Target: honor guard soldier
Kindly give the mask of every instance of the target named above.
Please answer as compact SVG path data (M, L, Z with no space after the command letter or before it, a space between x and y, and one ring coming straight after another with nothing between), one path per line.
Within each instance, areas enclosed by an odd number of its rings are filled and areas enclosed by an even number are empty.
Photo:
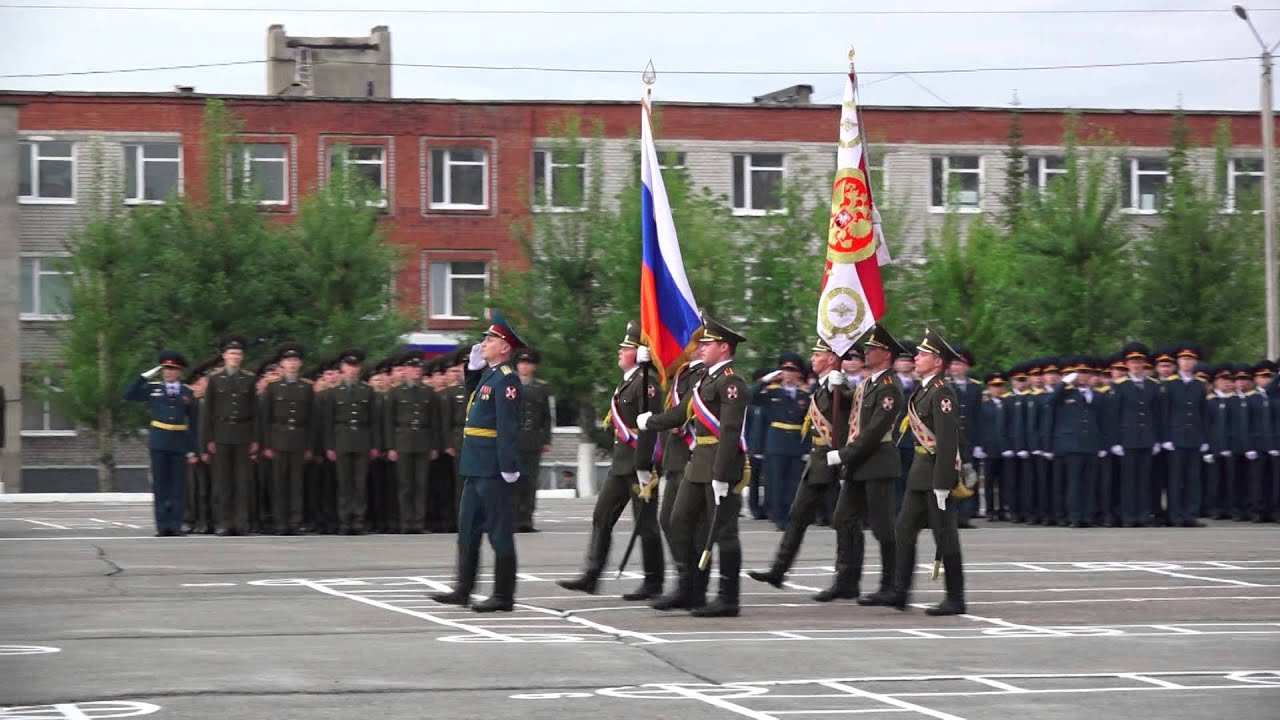
M380 446L378 457L370 459L366 493L367 501L366 517L368 530L377 533L388 533L398 530L400 521L398 515L398 484L395 471L386 458L386 448ZM378 426L377 434L385 445L390 442L385 415L385 401L390 390L398 384L404 369L398 363L403 351L388 356L378 361L372 371L365 371L362 377L370 386L375 394L377 413L375 421Z
M1234 373L1230 364L1215 364L1207 369L1213 388L1206 396L1206 439L1209 447L1203 458L1202 477L1203 494L1200 505L1204 516L1219 519L1230 519L1231 491L1236 458L1233 457L1233 446L1238 429L1235 425L1242 420L1243 413L1238 411L1234 383Z
M641 343L641 327L637 321L628 323L618 350L618 367L624 374L613 394L605 421L614 436L611 467L595 503L585 567L582 575L576 579L556 581L564 589L594 594L608 558L613 528L623 510L630 503L643 558L644 581L640 588L622 597L629 601L647 600L661 596L664 577L664 552L658 522L658 502L652 500L652 461L656 432L637 429L636 417L648 407L658 409L657 383L649 377L645 364L650 360L649 350Z
M417 534L425 532L426 510L426 495L429 484L430 463L439 457L441 418L440 398L434 390L421 382L422 368L421 356L415 352L407 352L396 361L397 368L403 368L403 381L388 392L384 399L387 454L387 460L394 466L399 514L399 532Z
M315 491L318 531L325 534L334 534L338 532L338 524L336 464L327 457L329 429L325 416L329 395L342 379L339 356L332 356L321 362L320 376L316 386L315 426L313 454L317 468Z
M1270 420L1270 401L1255 386L1254 376L1255 366L1240 363L1237 367L1237 390L1241 393L1246 407L1249 436L1245 452L1245 461L1243 471L1238 473L1240 481L1237 519L1255 521L1266 512L1267 503L1261 495L1269 450L1273 448L1272 439L1273 431Z
M1007 393L1008 384L1006 372L994 371L985 376L984 383L987 388L979 409L979 433L971 455L984 465L983 484L987 521L1004 521L1008 519L1012 490L1011 486L1016 480L1015 456L1012 446L1012 403Z
M662 435L662 472L665 482L661 495L661 503L659 513L659 524L675 559L679 563L680 556L675 553L672 538L671 520L677 495L693 451L696 446L692 418L680 426ZM681 367L669 382L670 388L663 406L665 410L675 407L683 406L688 395L705 373L705 365L700 358L694 358ZM677 574L681 571L677 565Z
M1123 377L1113 380L1114 420L1116 431L1110 453L1120 459L1120 523L1127 527L1141 527L1147 525L1153 459L1160 451L1157 432L1157 407L1159 396L1158 384L1146 375L1150 360L1150 349L1141 343L1131 342L1122 349L1120 358L1128 370Z
M273 462L259 452L250 457L254 465L254 490L251 496L250 515L250 527L252 533L270 532L275 520L272 516L274 504ZM256 402L254 438L260 449L265 449L267 429L262 420L262 404L267 386L279 379L278 358L273 355L259 363L256 371L255 390Z
M1035 502L1035 478L1034 465L1030 452L1030 440L1031 430L1034 426L1034 398L1030 391L1028 363L1022 362L1014 366L1009 373L1013 389L1010 401L1010 417L1009 448L1014 452L1013 477L1009 485L1012 490L1008 499L1011 521L1015 523L1040 523Z
M915 438L911 432L899 426L895 428L894 441L899 453L900 467L900 477L895 483L895 514L900 510L907 486L907 480L915 455ZM905 397L910 397L919 381L915 371L914 354L909 348L915 347L915 342L904 340L899 342L904 348L904 352L894 359L894 369Z
M182 370L188 365L182 355L173 351L163 351L159 357L159 365L135 377L124 391L124 400L148 403L150 415L148 447L150 452L154 516L158 537L183 535L182 524L186 483L186 465L197 461L196 425L198 416L193 391L181 382ZM151 380L157 373L162 373L162 381Z
M215 530L212 484L209 454L199 447L197 432L197 455L196 462L192 463L189 458L185 523L191 532L210 535ZM207 374L221 362L221 356L216 356L191 369L184 382L192 389L194 399L195 417L199 417L202 411L208 381Z
M973 353L965 347L956 347L957 358L950 363L947 371L960 404L961 431L965 439L962 443L962 462L972 470L973 477L977 477L978 465L983 458L975 458L968 449L977 444L981 436L980 411L983 389L969 374L975 362ZM960 516L959 527L963 529L972 529L971 519L977 514L979 499L976 492L972 497L960 503Z
M471 392L459 462L463 486L458 518L458 567L453 591L431 596L437 603L471 606L476 612L513 611L516 580L517 558L513 531L511 487L518 479L520 472L518 451L520 410L522 389L518 375L510 363L514 351L526 346L501 313L494 310L491 324L484 334L484 340L472 347L467 360L466 386ZM481 539L486 530L494 553L494 583L490 596L482 602L470 603L478 571Z
M235 335L223 339L219 345L224 367L210 375L199 424L201 445L211 457L213 481L219 536L240 535L248 530L254 479L252 458L256 457L259 447L254 437L255 429L254 416L256 405L255 376L241 368L247 343L243 336Z
M323 409L323 424L326 434L326 457L336 465L339 533L349 535L363 534L367 502L367 481L370 459L379 457L381 444L380 432L381 426L378 398L372 388L360 379L361 366L366 356L363 350L351 349L340 354L341 381L326 393Z
M1168 405L1165 378L1178 376L1174 355L1177 350L1170 348L1160 348L1153 351L1152 358L1154 370L1150 377L1157 387L1156 424L1160 450L1153 455L1149 502L1151 513L1151 524L1158 527L1179 524L1170 521L1167 502L1169 482L1171 471L1170 467L1171 453L1164 452L1163 437L1168 420L1165 414ZM1199 378L1207 386L1212 382L1206 378Z
M1254 380L1259 403L1268 409L1268 418L1261 431L1269 438L1269 444L1264 443L1267 455L1260 458L1260 477L1254 493L1257 503L1258 512L1252 522L1271 522L1277 520L1277 512L1280 508L1280 399L1279 386L1275 383L1276 363L1264 359L1253 367Z
M1168 459L1168 522L1170 526L1203 527L1197 516L1200 508L1202 455L1210 450L1206 434L1207 406L1207 390L1203 383L1194 376L1195 367L1200 357L1200 347L1194 343L1182 343L1176 348L1177 373L1167 376L1162 383L1163 395L1161 446Z
M1067 364L1065 380L1046 390L1049 405L1054 411L1052 423L1054 430L1052 452L1059 462L1065 486L1065 518L1074 528L1089 527L1094 513L1095 485L1097 478L1097 460L1100 452L1104 450L1101 428L1101 397L1093 388L1092 379L1095 371L1086 357L1081 356L1070 360Z
M424 367L424 380L437 394L437 403L440 450L436 460L431 463L426 496L426 530L432 532L450 532L458 502L453 490L457 454L461 439L454 436L460 435L461 428L455 428L454 421L455 389L448 386L446 368L450 358L442 356L428 361ZM465 412L467 397L460 396L462 408Z
M917 441L915 458L908 479L908 486L896 527L897 550L894 593L886 604L905 611L910 593L915 565L918 533L926 527L931 529L945 575L946 598L940 603L925 610L930 615L965 614L964 579L958 528L958 496L968 493L960 479L961 454L961 436L958 417L959 407L952 386L943 379L944 368L957 354L937 332L927 330L915 357L916 369L923 377L907 404L909 426Z
M515 366L520 378L524 393L520 423L520 440L519 444L521 475L513 492L515 533L539 532L534 526L533 519L536 507L536 496L540 475L542 455L551 450L552 427L549 386L535 375L541 359L539 353L529 348L522 348L515 353Z
M804 362L797 353L787 352L778 356L778 370L764 377L767 383L760 399L763 415L761 425L764 433L765 475L765 491L769 518L781 532L788 528L788 515L800 484L803 468L803 459L808 452L805 439L802 434L803 422L810 404L810 393L803 385L805 373Z
M265 430L262 456L271 466L272 489L271 496L273 504L271 511L276 534L294 535L299 533L304 521L304 483L305 471L311 460L314 433L313 420L315 397L312 383L300 376L303 353L300 344L289 342L278 348L277 355L281 372L279 378L268 385L261 397L261 422Z
M673 553L681 570L676 591L652 603L658 610L689 609L697 618L738 616L741 561L738 521L741 503L740 487L746 464L744 432L745 417L750 400L748 383L733 369L734 352L746 338L703 315L704 334L701 339L701 357L707 368L706 374L689 393L683 404L656 415L644 412L636 419L640 430L668 431L681 427L690 419L694 420L695 448L674 504L671 522ZM709 557L711 543L720 547L718 597L709 604L703 604L709 574L699 570L701 533L708 532L709 545L702 550Z
M444 359L443 364L445 389L442 394L448 417L449 439L446 443L446 452L452 461L450 470L440 478L432 480L431 484L436 487L436 503L440 513L435 530L439 532L458 532L458 517L462 488L459 454L464 441L464 430L467 423L470 394L465 377L464 370L469 360L469 350L463 347Z
M1054 420L1055 414L1053 394L1061 381L1059 358L1049 357L1038 360L1031 375L1035 398L1036 412L1033 455L1039 455L1036 461L1038 494L1046 525L1067 525L1066 482L1062 463L1058 462L1054 450Z

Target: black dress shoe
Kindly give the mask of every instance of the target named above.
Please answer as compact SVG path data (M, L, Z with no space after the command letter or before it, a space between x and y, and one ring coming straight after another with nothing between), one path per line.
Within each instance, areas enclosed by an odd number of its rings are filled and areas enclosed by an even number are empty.
M229 530L225 528L220 528L216 530L215 535L221 537L226 537L234 534Z
M643 601L661 597L661 588L642 585L637 590L622 595L621 599L625 601Z
M812 599L817 602L830 602L839 599L853 599L858 598L860 593L858 589L845 586L833 585L833 586L819 592L812 596Z
M500 598L491 596L482 602L472 604L471 609L478 613L505 612L512 612L514 608L514 603L512 599L508 598Z
M166 530L160 530L154 533L153 537L167 537L171 534Z
M925 610L927 615L934 616L942 616L964 614L966 611L965 605L963 601L958 601L947 598L937 605L931 607Z
M1189 520L1181 524L1182 527L1192 528L1203 527L1207 527L1204 523L1197 520Z
M520 534L533 533L538 533L542 531L532 526L525 526L525 527L516 528L515 532Z
M690 615L694 617L735 617L739 615L739 606L735 603L730 603L718 597L709 603L700 607L695 608L690 611Z
M596 594L598 583L598 577L585 574L579 577L569 580L562 580L556 581L557 585L565 589L577 592L582 592L593 595Z
M445 593L437 593L430 596L430 599L438 603L449 605L467 606L470 602L470 598L469 594L464 594L455 590Z
M768 584L776 588L781 589L785 578L784 574L771 571L766 572L756 571L749 571L748 575L751 579Z
M907 599L905 595L891 594L885 596L885 600L884 605L895 609L904 612L907 610Z
M876 591L878 592L858 597L856 603L861 606L889 606L892 599L892 594L880 591Z
M673 594L669 595L664 595L655 600L650 606L654 609L659 611L680 610L692 610L706 605L705 601L700 598L691 598L678 594Z

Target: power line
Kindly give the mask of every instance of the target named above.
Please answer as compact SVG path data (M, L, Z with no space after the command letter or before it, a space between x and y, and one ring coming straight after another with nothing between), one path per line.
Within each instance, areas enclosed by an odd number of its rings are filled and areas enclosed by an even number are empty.
M1226 14L1227 8L1170 8L1136 9L1105 8L1095 9L1021 9L865 10L646 10L588 9L566 10L522 9L348 8L170 6L2 3L0 9L124 11L209 12L232 13L302 13L497 16L800 16L949 16L966 15L999 16L1126 15L1161 14ZM1249 8L1251 13L1278 12L1280 8Z
M1145 67L1233 62L1258 59L1252 55L1227 57L1056 65L972 67L965 68L869 71L859 71L859 75L864 77L906 75L968 74L994 72L1020 72ZM635 69L563 67L549 66L508 66L395 62L389 63L350 61L329 61L335 64L356 65L369 65L442 70L515 72L538 72L572 74L634 75L640 73ZM248 65L270 62L266 59L147 67L41 73L1 74L0 79L28 79L129 73ZM843 70L677 70L661 70L660 75L699 76L836 76L848 74ZM293 62L288 59L275 62Z

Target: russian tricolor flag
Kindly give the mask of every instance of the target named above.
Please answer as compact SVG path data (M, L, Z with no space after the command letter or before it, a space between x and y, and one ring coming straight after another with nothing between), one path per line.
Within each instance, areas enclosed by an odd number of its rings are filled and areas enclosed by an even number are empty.
M651 352L652 360L665 381L668 371L673 371L696 342L702 323L684 268L682 257L651 129L650 108L647 100L642 100L641 174L642 192L642 259L640 299L642 335Z

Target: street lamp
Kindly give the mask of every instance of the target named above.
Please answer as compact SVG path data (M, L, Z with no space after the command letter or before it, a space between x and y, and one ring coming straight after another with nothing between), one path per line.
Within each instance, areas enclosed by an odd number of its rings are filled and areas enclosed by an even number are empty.
M1277 314L1277 304L1276 227L1275 223L1276 199L1274 128L1272 105L1272 54L1280 44L1268 46L1250 20L1246 9L1240 5L1234 5L1233 10L1237 17L1246 22L1262 50L1260 57L1262 65L1261 80L1261 105L1264 183L1263 191L1264 213L1264 237L1265 315L1267 327L1267 357L1273 359L1280 355L1280 318Z

